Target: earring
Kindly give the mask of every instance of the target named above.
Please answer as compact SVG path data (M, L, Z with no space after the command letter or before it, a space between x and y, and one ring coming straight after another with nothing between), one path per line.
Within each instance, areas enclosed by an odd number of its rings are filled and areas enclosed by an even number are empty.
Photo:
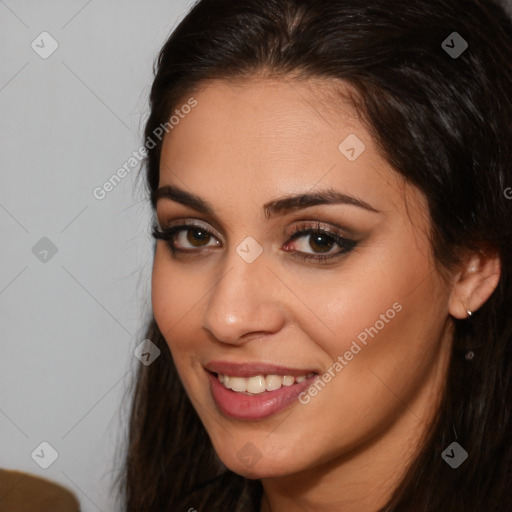
M466 311L468 315L468 318L472 316L472 311L468 309Z
M465 359L468 360L468 361L473 359L475 355L473 351L468 351L465 355Z

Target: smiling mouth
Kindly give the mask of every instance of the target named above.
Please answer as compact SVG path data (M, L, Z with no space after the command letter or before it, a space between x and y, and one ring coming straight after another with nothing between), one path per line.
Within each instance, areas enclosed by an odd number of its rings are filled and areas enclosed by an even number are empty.
M263 394L263 393L277 390L283 387L289 387L302 382L316 375L314 372L297 376L270 374L266 375L262 374L249 377L242 377L213 372L209 372L216 376L223 387L234 392L244 394L249 396Z
M210 385L210 392L217 409L221 414L230 419L248 421L259 421L279 413L297 401L297 397L309 387L319 377L319 373L311 368L295 368L261 362L249 362L237 363L225 361L212 361L205 365L205 369Z

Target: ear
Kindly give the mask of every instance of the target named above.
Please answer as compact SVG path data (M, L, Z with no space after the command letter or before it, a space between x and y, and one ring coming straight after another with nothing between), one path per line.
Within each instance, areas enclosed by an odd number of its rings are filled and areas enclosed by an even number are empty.
M456 275L452 290L450 295L448 304L449 312L452 316L458 319L463 319L468 317L468 311L473 312L477 310L485 303L495 290L500 278L501 272L501 261L497 251L490 249L486 249L477 253L473 252L467 255L463 260L459 271Z

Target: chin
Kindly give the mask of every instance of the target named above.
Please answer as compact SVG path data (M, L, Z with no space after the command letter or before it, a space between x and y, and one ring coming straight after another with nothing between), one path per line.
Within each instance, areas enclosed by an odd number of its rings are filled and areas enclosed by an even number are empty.
M250 442L243 445L241 449L227 453L218 453L220 458L226 467L235 473L249 479L258 479L287 476L300 470L296 455L284 458L282 457L276 458L276 453L265 454L260 452Z

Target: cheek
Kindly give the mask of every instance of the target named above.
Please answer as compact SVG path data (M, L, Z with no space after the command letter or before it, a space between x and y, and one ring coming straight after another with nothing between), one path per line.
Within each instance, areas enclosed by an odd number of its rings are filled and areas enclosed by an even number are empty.
M338 273L316 274L310 278L297 281L294 290L308 307L308 311L303 311L301 326L311 340L317 340L324 350L333 359L351 349L353 340L357 340L362 347L371 342L375 345L385 338L395 339L410 335L405 332L399 334L409 324L416 324L424 316L425 304L431 304L438 292L433 278L429 278L430 270L429 259L420 253L403 261L397 253L372 251L371 257L353 258L353 263Z
M198 283L194 283L194 277L180 270L177 265L169 261L169 256L165 247L158 247L155 255L152 273L151 294L153 312L156 322L170 347L172 351L176 341L182 338L175 334L191 323L189 317L200 296L198 287ZM185 322L179 319L188 319Z
M157 248L154 259L152 272L151 295L153 312L157 323L162 334L166 332L172 325L172 317L175 311L176 301L173 291L176 285L174 281L172 273L167 270L162 258L160 249Z
M201 305L211 287L203 272L191 271L185 266L169 260L168 252L165 247L159 247L156 252L152 272L151 295L153 312L156 322L170 349L179 373L183 374L184 365L193 364L193 360L197 356L202 340L198 334L198 328L201 324Z
M448 295L436 272L432 270L428 249L418 246L407 252L398 240L396 244L387 244L383 250L367 251L371 258L362 258L352 267L339 274L311 281L302 281L296 294L306 298L310 311L300 319L301 328L325 355L326 367L334 377L324 376L332 383L332 390L348 408L359 411L361 418L372 408L374 414L381 406L387 409L396 399L387 387L391 382L393 391L403 398L412 394L426 377L438 354L445 319Z
M176 265L168 261L169 257L164 248L158 248L154 260L152 275L152 286L151 295L154 318L171 352L175 366L186 392L190 396L193 385L189 377L195 373L190 371L190 367L194 364L193 355L198 353L193 344L197 337L192 330L192 326L198 321L194 316L199 297L198 296L197 288Z
M380 260L371 273L372 267L366 267L367 271L344 281L330 285L326 294L330 299L322 304L320 295L309 295L323 314L324 325L322 330L316 330L304 323L303 328L308 330L308 334L328 355L331 361L341 363L331 368L335 375L332 391L355 413L358 408L361 418L371 410L373 415L393 405L396 400L395 393L403 399L412 394L426 377L438 355L446 313L447 293L436 273L431 271L429 260L419 255L409 254L406 262L397 258Z

